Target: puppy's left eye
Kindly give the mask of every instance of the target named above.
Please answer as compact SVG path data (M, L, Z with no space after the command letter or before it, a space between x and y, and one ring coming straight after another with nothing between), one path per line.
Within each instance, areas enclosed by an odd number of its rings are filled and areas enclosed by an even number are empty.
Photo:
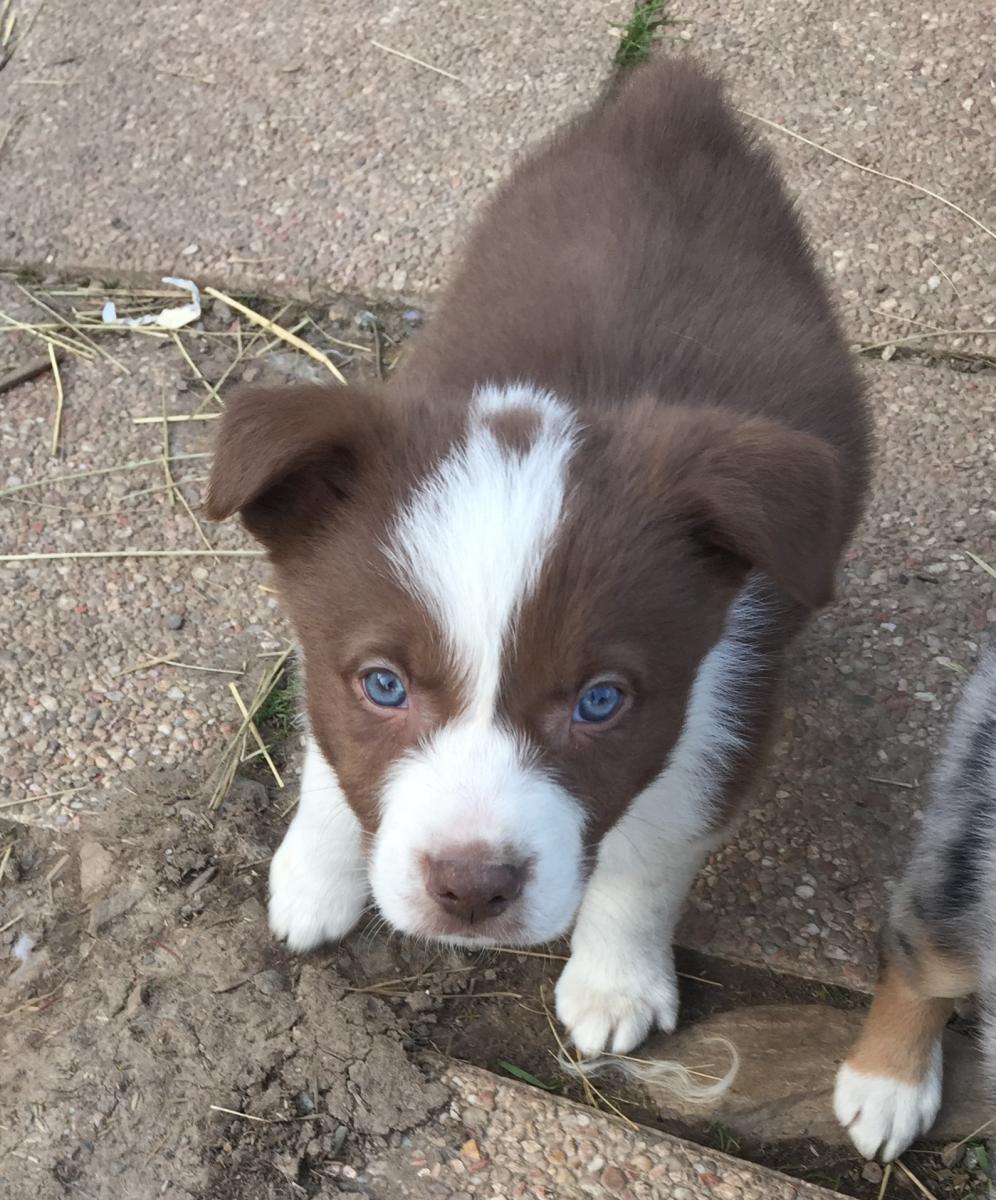
M609 683L599 683L590 687L582 694L577 703L572 718L575 722L586 723L602 723L610 719L619 709L623 701L623 692L616 686Z
M362 679L363 690L370 701L378 707L399 709L407 707L407 691L401 679L396 673L385 668L379 668L367 672Z

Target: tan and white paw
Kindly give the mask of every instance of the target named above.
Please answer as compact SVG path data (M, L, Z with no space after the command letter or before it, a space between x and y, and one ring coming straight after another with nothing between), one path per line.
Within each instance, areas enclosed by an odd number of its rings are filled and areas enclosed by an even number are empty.
M290 950L297 952L309 951L323 943L341 939L357 924L368 903L369 886L361 860L327 858L317 859L313 848L296 834L293 825L273 858L270 870L269 925L278 938L285 939Z
M910 1084L889 1076L869 1074L856 1069L845 1062L838 1072L834 1096L834 1108L837 1119L847 1130L859 1153L868 1160L879 1156L885 1161L891 1161L903 1153L915 1139L926 1133L934 1123L941 1103L942 1089L942 1049L939 1041L932 1051L929 1068L920 1083Z
M654 1028L671 1033L677 1024L678 1006L677 982L671 963L640 962L623 968L618 962L575 953L570 957L555 987L556 1015L569 1032L574 1044L583 1056L589 1057L608 1051L624 1055L639 1046Z

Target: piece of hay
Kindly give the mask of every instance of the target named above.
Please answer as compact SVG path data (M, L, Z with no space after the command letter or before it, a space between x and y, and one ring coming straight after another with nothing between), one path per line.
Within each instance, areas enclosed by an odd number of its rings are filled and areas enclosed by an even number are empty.
M254 323L310 357L323 366L340 382L346 384L346 379L328 357L311 345L269 319L229 296L211 287L205 287L205 293L234 309Z

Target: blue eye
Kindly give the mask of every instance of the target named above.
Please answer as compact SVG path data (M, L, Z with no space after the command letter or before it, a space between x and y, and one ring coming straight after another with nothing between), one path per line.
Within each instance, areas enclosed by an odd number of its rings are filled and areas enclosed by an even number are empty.
M380 707L397 708L405 707L407 703L407 691L399 676L388 669L373 669L363 676L362 683L365 694L372 703Z
M623 703L623 694L617 686L607 683L598 683L587 689L580 697L574 711L573 720L584 723L602 723L613 717Z

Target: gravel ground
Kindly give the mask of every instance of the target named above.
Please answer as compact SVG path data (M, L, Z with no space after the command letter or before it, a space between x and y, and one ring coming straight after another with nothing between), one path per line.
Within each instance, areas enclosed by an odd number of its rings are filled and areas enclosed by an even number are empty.
M472 213L519 153L596 95L607 75L615 41L612 25L633 10L629 0L505 4L501 11L453 0L402 6L390 0L302 0L289 23L262 0L242 4L237 19L217 20L196 0L177 0L154 22L137 21L131 9L91 0L65 6L15 0L26 36L0 77L0 143L9 114L10 130L0 160L0 259L49 271L196 275L233 287L308 295L339 291L395 299L423 299L435 289ZM991 78L996 39L989 0L954 0L935 12L900 0L869 7L838 0L743 5L734 0L677 1L666 47L702 56L727 76L736 102L848 157L942 194L991 229L996 228L992 175L996 104ZM976 224L924 193L866 174L762 125L807 219L820 260L837 283L854 339L873 343L943 328L996 328L992 283L996 241ZM420 58L456 79L378 48L374 41ZM947 337L947 347L972 345Z

